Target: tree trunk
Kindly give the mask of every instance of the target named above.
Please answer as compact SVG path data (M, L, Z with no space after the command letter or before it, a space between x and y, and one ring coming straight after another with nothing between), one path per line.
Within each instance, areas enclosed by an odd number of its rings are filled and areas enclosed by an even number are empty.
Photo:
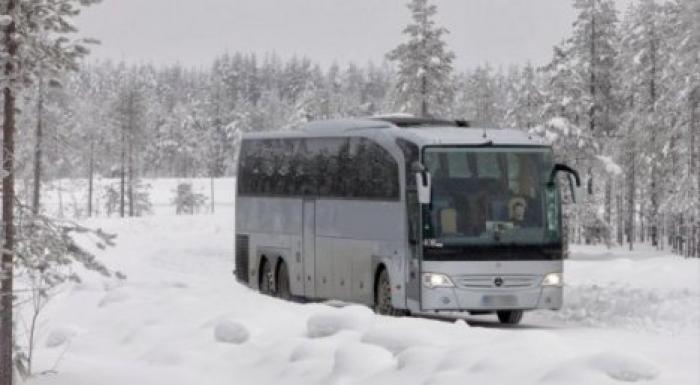
M428 117L428 105L427 98L428 100L427 89L427 76L424 74L421 79L421 116L424 117Z
M632 251L635 238L635 210L636 212L635 203L636 177L635 153L633 148L630 152L630 162L629 181L627 193L628 215L628 236L629 250Z
M616 198L616 221L617 239L617 243L620 247L624 245L624 230L623 195L622 191L618 191Z
M128 202L128 206L129 216L132 217L135 215L134 194L134 173L133 150L133 135L131 135L132 130L130 126L129 134L127 139L128 173L128 182L127 186Z
M87 212L87 216L91 218L93 207L92 208L93 200L94 178L94 138L91 137L90 142L89 154L88 169L88 193Z
M13 19L6 27L3 50L6 54L4 72L6 85L3 90L4 101L3 140L2 165L4 175L2 185L2 215L4 234L4 238L0 276L2 282L0 286L0 385L11 385L13 378L13 263L14 237L14 146L15 120L15 94L12 88L16 71L14 63L17 53L17 42L10 37L16 33L16 25ZM16 0L8 0L4 14L14 16L16 5Z
M126 128L122 127L121 137L120 172L120 202L119 211L122 218L125 216L125 200L126 166Z
M612 189L613 189L611 177L609 175L605 181L604 210L604 218L606 225L606 245L609 249L611 247L612 231Z
M589 116L589 128L592 134L595 138L596 134L595 113L597 108L595 96L596 96L596 79L595 72L597 63L595 59L596 51L596 34L595 13L592 9L591 14L591 25L590 48L590 55L589 72L589 90L591 101L591 105L588 112ZM592 6L595 6L595 2L591 2Z
M691 177L695 176L697 185L695 191L695 195L697 200L695 214L691 221L692 231L692 247L693 251L690 255L700 258L700 147L698 135L700 130L700 123L698 117L698 108L700 105L700 87L696 87L691 93L690 98L690 119L689 123L690 139L690 161L689 174Z
M34 155L34 165L32 207L32 213L36 215L40 210L41 183L42 165L43 117L44 85L43 76L40 74L38 81L37 117L36 129L35 133L36 139Z
M214 185L214 179L213 175L210 179L210 195L211 203L210 201L211 209L211 210L212 215L215 211L215 204Z
M658 159L656 127L653 123L648 129L650 130L651 148L652 153L651 162L650 201L650 216L649 221L651 241L652 245L656 247L659 246L658 239L658 222L659 200L658 165L657 166ZM655 79L656 75L656 46L653 36L650 42L650 55L651 59L649 91L650 101L649 111L651 116L651 121L656 121L656 83Z

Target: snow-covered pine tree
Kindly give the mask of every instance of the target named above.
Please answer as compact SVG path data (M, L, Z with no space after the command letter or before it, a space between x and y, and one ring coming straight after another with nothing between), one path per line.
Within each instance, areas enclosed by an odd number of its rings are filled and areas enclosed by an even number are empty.
M534 66L529 62L521 69L515 68L511 71L511 75L506 82L506 87L508 87L508 92L506 96L509 108L506 112L506 125L529 130L530 129L541 123L541 116L544 103L544 98L541 89L540 78Z
M13 322L12 306L13 296L13 268L15 245L14 212L15 199L14 172L15 142L14 144L16 98L24 86L35 79L39 65L47 77L65 70L77 68L76 60L88 52L81 42L73 42L65 36L77 30L69 21L79 13L80 6L89 5L95 0L79 0L31 1L7 0L2 2L0 13L0 65L4 71L0 84L3 90L3 174L2 198L4 238L0 278L2 281L0 291L0 383L11 384L13 375L12 366L12 350L14 345L12 336Z
M574 0L573 4L578 14L573 26L572 36L555 49L553 61L545 68L551 78L545 110L549 116L548 120L555 119L558 124L545 124L543 132L549 129L554 130L548 136L573 144L576 148L567 149L565 153L581 155L572 163L587 173L588 193L580 210L585 208L586 212L580 217L593 219L586 224L587 241L610 239L611 217L612 178L600 156L608 158L613 149L615 134L615 109L617 105L613 90L614 86L617 33L616 28L617 18L614 2L610 0ZM562 136L582 135L582 140L568 140ZM605 180L605 189L598 188L597 180ZM598 213L601 207L605 210L602 219ZM557 128L567 128L563 132Z
M660 27L660 7L652 0L643 0L631 6L624 23L624 34L621 46L622 60L620 66L624 81L622 99L626 101L628 119L633 119L634 132L628 132L628 139L636 141L635 147L641 150L642 157L639 164L647 167L638 167L637 180L645 179L648 184L649 199L648 212L641 214L646 216L645 220L649 225L649 235L654 246L659 245L659 227L660 223L659 212L663 192L661 180L662 149L664 144L670 137L664 120L658 108L659 97L663 92L663 86L660 81L664 63Z
M665 86L659 88L657 107L659 114L664 117L663 124L668 130L662 151L660 164L662 177L662 183L665 187L660 206L660 212L665 215L668 239L675 251L686 256L700 256L700 174L698 170L698 105L700 101L700 23L700 1L680 0L664 3L660 8L660 19L658 26L661 56L664 64L660 70L659 82Z
M403 111L425 116L446 114L445 107L450 105L453 95L452 63L455 57L453 53L449 51L443 38L449 31L436 25L434 18L438 8L427 0L412 0L408 5L412 15L413 22L404 29L403 33L408 36L408 41L401 44L386 55L389 60L397 62L398 66L396 85L397 107Z

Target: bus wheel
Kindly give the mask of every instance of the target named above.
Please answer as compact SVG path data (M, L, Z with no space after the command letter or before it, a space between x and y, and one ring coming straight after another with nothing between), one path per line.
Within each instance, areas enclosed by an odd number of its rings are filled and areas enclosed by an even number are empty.
M523 310L508 310L506 311L498 311L497 313L499 321L503 324L507 324L512 325L518 324L521 320L523 316Z
M285 262L281 261L279 266L277 275L276 284L277 284L276 291L276 295L280 298L287 300L291 300L291 296L290 283L288 269Z
M272 281L273 277L272 270L270 264L267 260L264 260L262 265L260 269L260 273L259 288L260 292L264 294L272 294Z
M375 292L375 300L374 309L376 313L381 315L398 316L406 315L406 312L393 307L391 303L391 286L388 274L386 270L382 270L378 279Z

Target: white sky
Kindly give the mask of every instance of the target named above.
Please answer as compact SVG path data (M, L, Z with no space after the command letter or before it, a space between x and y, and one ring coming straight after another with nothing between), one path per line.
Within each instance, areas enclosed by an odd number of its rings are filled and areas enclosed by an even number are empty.
M93 57L160 64L180 63L190 66L208 66L215 57L226 52L275 52L281 56L304 55L325 66L335 62L342 64L352 61L361 64L368 61L381 62L387 52L404 40L401 31L411 18L404 0L105 0L100 4L86 9L76 21L82 36L96 38L102 41L101 46L93 48ZM438 7L437 22L451 31L447 38L449 46L457 55L456 67L462 69L488 62L496 67L530 60L536 63L543 63L550 59L552 46L568 35L575 15L571 5L573 0L433 0ZM616 0L621 6L630 0Z

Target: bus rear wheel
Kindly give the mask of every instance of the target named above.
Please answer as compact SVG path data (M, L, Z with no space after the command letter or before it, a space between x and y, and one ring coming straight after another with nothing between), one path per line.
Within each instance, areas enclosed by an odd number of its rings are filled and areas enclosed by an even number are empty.
M523 314L523 310L505 310L501 311L498 311L497 314L499 321L503 324L514 325L518 324L522 320Z
M378 314L392 316L401 316L408 315L406 311L394 308L391 302L391 285L388 274L386 270L382 270L378 278L375 291L375 296L374 311Z
M260 292L264 294L272 294L272 286L273 288L272 281L273 277L272 270L270 263L266 260L264 260L260 268L259 287Z
M289 275L288 269L285 262L281 261L278 269L276 283L276 293L277 297L287 300L291 300L291 295Z

